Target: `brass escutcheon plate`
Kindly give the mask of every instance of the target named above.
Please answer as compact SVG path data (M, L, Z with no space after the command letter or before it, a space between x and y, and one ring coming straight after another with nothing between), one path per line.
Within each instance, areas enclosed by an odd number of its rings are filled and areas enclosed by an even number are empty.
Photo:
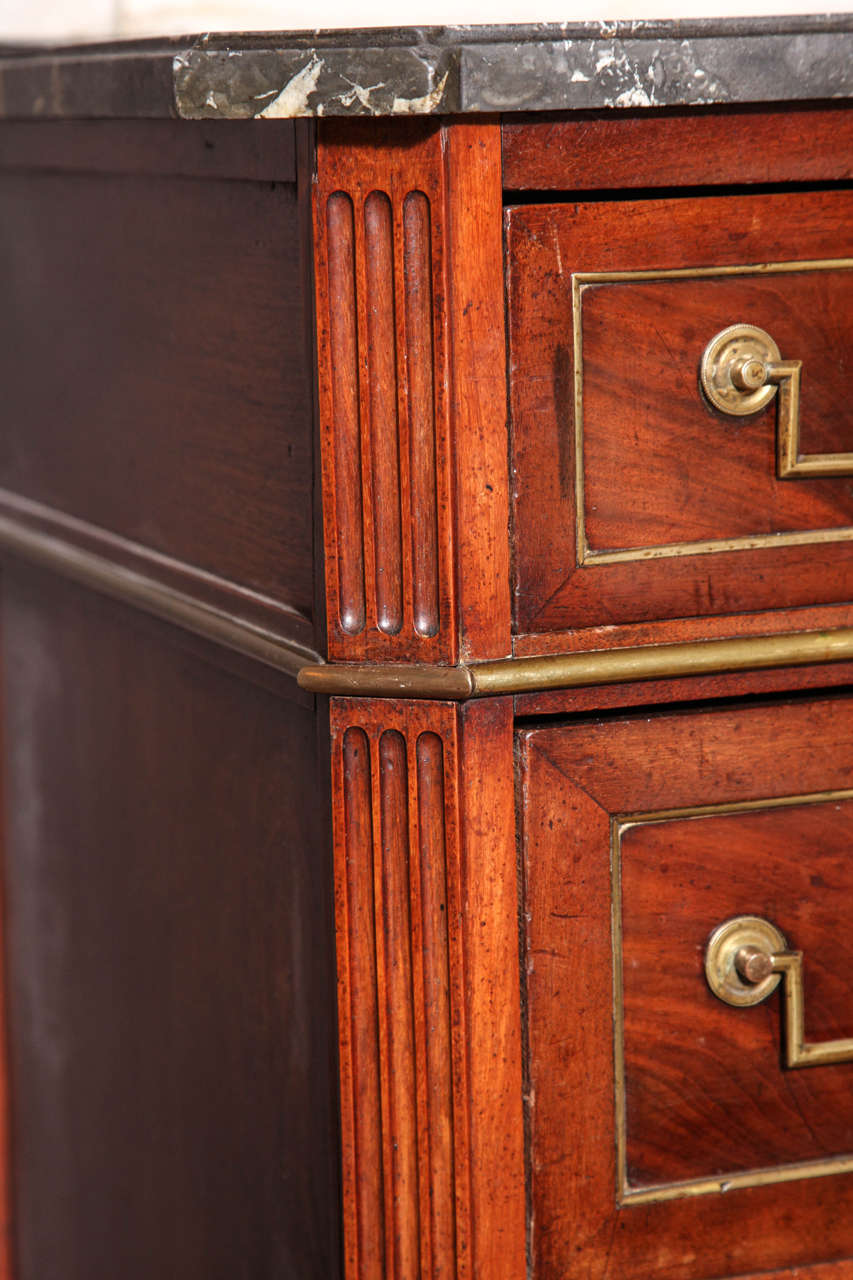
M707 944L705 960L705 974L710 989L721 1001L733 1006L744 1007L758 1004L771 995L782 979L778 972L757 983L749 983L742 979L735 966L735 957L742 947L752 947L771 955L787 950L787 942L780 930L764 919L753 916L739 916L721 924L712 933Z
M745 416L756 413L765 408L775 395L778 388L772 384L765 384L752 391L743 391L733 384L731 373L735 365L744 360L755 359L765 364L778 362L781 358L779 348L770 335L758 327L742 323L729 326L714 337L703 352L700 369L700 376L703 392L712 406L730 415Z

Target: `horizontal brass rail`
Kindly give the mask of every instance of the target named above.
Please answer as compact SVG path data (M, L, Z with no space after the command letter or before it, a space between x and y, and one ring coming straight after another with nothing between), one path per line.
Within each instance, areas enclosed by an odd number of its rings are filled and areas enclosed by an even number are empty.
M306 666L299 672L298 683L307 690L330 695L466 700L470 698L574 688L637 681L853 660L853 627L830 630L633 647L588 652L502 659L452 667L380 664L329 664Z

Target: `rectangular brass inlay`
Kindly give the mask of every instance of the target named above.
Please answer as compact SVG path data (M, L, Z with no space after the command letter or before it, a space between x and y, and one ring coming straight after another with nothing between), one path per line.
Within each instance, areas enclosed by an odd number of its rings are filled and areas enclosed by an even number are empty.
M614 272L577 272L572 275L575 481L577 557L578 566L656 559L773 547L829 543L853 540L853 527L755 535L723 539L673 543L621 550L598 551L590 547L587 541L584 484L583 402L583 343L582 302L584 289L591 285L663 280L698 279L718 277L768 275L853 269L853 258L809 260L733 266Z
M615 1118L617 1159L617 1203L623 1207L731 1191L736 1189L853 1172L853 1153L771 1167L655 1185L641 1189L631 1188L627 1176L627 1129L624 1030L621 867L623 834L631 828L640 825L811 804L829 803L853 799L853 789L827 792L612 816L611 821L611 913L613 972Z

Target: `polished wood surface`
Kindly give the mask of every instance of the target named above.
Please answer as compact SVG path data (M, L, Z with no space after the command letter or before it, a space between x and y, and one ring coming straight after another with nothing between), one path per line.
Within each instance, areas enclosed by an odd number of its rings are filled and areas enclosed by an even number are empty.
M568 118L507 118L502 125L504 188L509 192L529 190L574 192L587 190L705 186L844 181L853 177L853 114L848 103L737 107L726 110L623 111L604 114L578 113Z
M693 376L680 376L679 363L692 375L708 342L738 315L771 334L785 357L803 361L799 422L802 453L853 453L853 420L846 388L853 372L853 270L795 273L779 276L625 283L591 290L582 303L584 500L587 555L685 543L747 539L804 531L848 529L853 519L853 506L843 478L779 482L776 471L777 400L760 414L741 421L714 411L698 392ZM702 456L703 466L692 468L684 460Z
M497 223L500 216L500 145L497 121L462 122L447 131L445 146L450 196L448 297L451 346L452 429L455 444L456 548L460 650L461 658L502 657L510 652L510 606L509 480L506 451L506 402L507 386L502 249Z
M332 705L345 1255L347 1280L453 1276L514 1280L524 1270L525 1244L520 1000L518 990L511 701L463 708L445 702L335 698ZM329 653L340 661L452 661L461 656L502 656L510 651L508 491L505 444L505 356L501 245L500 133L496 120L440 128L428 122L323 123L318 140L315 221Z
M337 1273L337 1139L331 882L321 752L313 711L291 701L289 680L270 687L216 666L217 651L184 647L180 633L35 573L6 573L3 616L8 810L6 854L17 1280L134 1277L330 1276Z
M328 639L330 656L351 659L386 657L453 660L455 652L447 369L445 182L440 126L423 122L349 126L334 122L320 128L315 220L320 413L323 447Z
M781 807L650 821L627 830L620 840L628 1184L637 1188L825 1158L853 1151L853 1062L814 1072L782 1069L781 993L753 1010L735 1010L716 999L703 980L703 946L715 926L747 910L779 925L790 947L804 952L806 1040L821 1041L853 1036L853 960L846 908L851 892L847 882L853 799L832 798Z
M325 1276L342 1273L328 732L312 700L266 663L264 645L314 645L318 566L314 543L311 267L305 216L312 164L311 130L289 124L248 130L114 122L0 128L0 200L9 302L4 318L0 518L18 537L3 579L4 876L7 886L14 1278ZM88 557L100 567L85 589L60 580ZM54 577L27 563L27 545L51 546Z
M346 1276L353 1279L459 1276L517 1277L524 1264L524 1207L520 1101L521 1082L511 755L511 710L507 700L461 709L452 704L332 699L333 794L336 822L336 880Z
M356 696L314 700L285 673L312 647L353 673L378 662L390 673L504 658L850 627L851 507L847 480L775 481L775 410L738 424L704 408L695 380L700 349L716 329L743 318L770 329L787 356L804 359L803 434L808 449L849 448L850 271L766 275L764 261L851 256L851 110L830 105L548 116L180 124L166 121L0 124L0 212L9 296L0 345L7 411L0 446L0 535L6 530L2 652L11 1168L0 1167L13 1195L14 1280L229 1277L470 1280L853 1280L853 1174L800 1178L801 1164L850 1155L849 1066L784 1073L778 998L746 1014L723 1007L703 986L701 948L720 914L767 913L806 951L808 1034L851 1034L845 912L853 783L851 664L730 673L469 701ZM583 294L583 365L572 369L573 272L755 267L742 277L593 284ZM793 1181L639 1204L634 1196L793 1163ZM583 393L584 547L576 543L574 376ZM697 554L692 542L757 538L769 545ZM72 577L88 555L105 573ZM622 866L615 912L611 865Z
M0 1280L13 1280L13 1225L10 1117L10 1100L7 989L7 951L5 869L7 864L6 849L6 832L7 828L3 772L0 768L0 864L2 871L0 882L0 988ZM5 735L2 690L0 685L0 731ZM0 643L2 643L2 612L0 612ZM2 600L2 579L0 579L0 600ZM0 741L0 759L2 759L2 741Z
M497 122L465 122L446 132L432 122L389 122L378 124L326 122L319 133L315 217L320 412L323 452L329 654L342 660L454 661L458 655L500 656L508 652L508 486L501 426L505 418L505 359L501 244L495 234L501 215L500 136Z
M811 1015L816 1039L851 1016L843 936L844 820L850 803L774 809L773 800L853 788L853 713L848 699L838 696L633 718L625 714L523 731L520 737L529 1059L529 1109L534 1271L538 1279L670 1276L677 1280L694 1280L851 1257L853 1250L850 1177L830 1176L621 1208L615 1160L611 843L613 823L656 811L760 803L754 813L626 827L621 918L625 959L614 980L624 984L629 1186L681 1179L727 1166L766 1167L844 1150L850 1066L792 1074L780 1066L778 998L752 1011L727 1010L706 989L700 963L708 932L727 915L753 913L783 919L812 958Z
M172 175L186 177L233 179L294 183L297 177L297 128L293 121L259 121L248 124L236 121L184 121L178 128L173 121L104 119L67 121L0 121L0 167L5 169L83 173Z
M607 284L591 287L583 304L583 423L575 420L571 273L682 269L847 257L853 253L853 202L848 191L798 193L796 233L791 232L789 194L531 206L514 208L507 215L516 550L515 565L516 628L528 632L803 605L847 599L853 552L848 529L853 517L847 480L776 481L774 460L776 404L757 420L736 420L706 408L696 381L703 347L720 329L754 313L779 333L787 355L803 349L808 370L843 367L848 349L850 272ZM802 409L811 439L841 443L851 435L845 393L832 376L813 378ZM575 449L580 437L584 489L579 488ZM772 545L780 532L805 541L796 545ZM579 502L583 502L585 541L577 530Z
M0 182L0 269L7 296L0 323L3 353L4 429L0 442L0 486L198 570L203 591L205 573L273 601L310 617L314 602L311 508L311 371L307 363L297 188L293 183L176 176L168 145L161 148L164 173L151 174L158 147L156 133L142 146L135 172L98 172L5 171ZM121 150L121 136L113 132L100 156L104 170Z

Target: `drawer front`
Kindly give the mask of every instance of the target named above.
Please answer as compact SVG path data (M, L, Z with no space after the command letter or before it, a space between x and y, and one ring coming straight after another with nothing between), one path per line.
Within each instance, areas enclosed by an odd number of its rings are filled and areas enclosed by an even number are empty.
M532 1244L536 1280L650 1280L707 1280L850 1259L853 1254L853 869L853 700L839 698L535 729L521 734L529 1062L529 1152ZM822 1055L833 1045L842 1061L813 1065L787 1065L796 1038L787 1020L796 986L792 972L769 977L766 999L742 1007L724 1002L710 987L706 972L709 938L720 925L742 915L767 921L782 933L783 952L802 952L803 1038ZM727 978L754 996L757 988L728 965Z
M853 194L839 191L519 207L508 211L512 422L515 477L517 629L530 632L831 602L847 599L853 560L853 244ZM730 411L713 405L699 383L703 352L729 326L746 324L771 335L780 362L797 362L800 368L751 399L733 392ZM780 443L793 434L797 463L789 475L779 459Z

